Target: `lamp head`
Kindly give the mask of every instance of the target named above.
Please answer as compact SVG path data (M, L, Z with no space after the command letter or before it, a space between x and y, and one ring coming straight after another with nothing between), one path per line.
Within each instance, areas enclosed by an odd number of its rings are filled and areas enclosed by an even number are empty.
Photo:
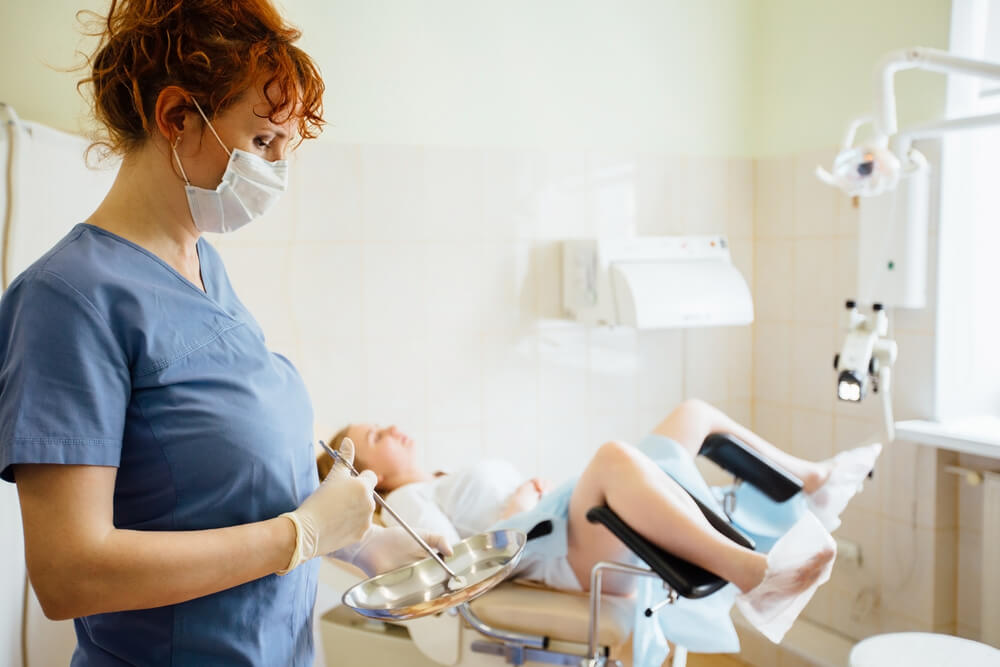
M816 171L818 177L825 182L839 188L850 196L874 196L896 187L902 170L901 162L889 148L877 145L846 147L839 152L835 159L830 172L818 167Z
M854 402L860 402L865 396L867 392L867 374L858 372L855 370L844 370L839 373L837 394L839 400Z

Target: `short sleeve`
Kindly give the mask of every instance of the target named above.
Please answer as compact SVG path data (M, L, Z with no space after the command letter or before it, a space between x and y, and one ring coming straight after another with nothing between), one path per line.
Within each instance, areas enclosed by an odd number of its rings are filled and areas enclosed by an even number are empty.
M78 291L55 273L39 270L19 277L0 301L0 478L14 482L12 465L20 463L47 463L119 466L125 416L131 392L131 379L127 359L104 316Z

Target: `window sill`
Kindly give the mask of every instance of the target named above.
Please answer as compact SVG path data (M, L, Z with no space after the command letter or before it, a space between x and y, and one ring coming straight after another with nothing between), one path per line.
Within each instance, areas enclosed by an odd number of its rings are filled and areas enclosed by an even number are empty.
M981 456L1000 459L1000 417L975 417L943 423L921 420L912 420L895 423L897 439L904 440L948 450Z

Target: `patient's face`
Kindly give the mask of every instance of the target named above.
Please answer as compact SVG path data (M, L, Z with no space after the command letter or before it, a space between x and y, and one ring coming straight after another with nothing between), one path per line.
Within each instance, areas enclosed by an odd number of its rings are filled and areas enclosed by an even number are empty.
M371 469L381 479L394 476L400 472L411 469L416 462L413 440L394 425L383 427L377 424L361 423L351 425L347 433L356 446L356 459L359 469Z

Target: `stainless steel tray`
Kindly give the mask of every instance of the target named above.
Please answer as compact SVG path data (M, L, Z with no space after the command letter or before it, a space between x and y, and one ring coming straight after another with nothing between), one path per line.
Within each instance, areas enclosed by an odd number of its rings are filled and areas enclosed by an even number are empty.
M449 590L448 583L450 576L434 559L427 558L361 582L348 590L343 597L343 603L366 617L383 620L406 620L433 614L475 598L497 585L510 575L520 558L526 541L526 534L511 530L499 530L471 536L452 546L455 553L444 561L457 574L465 578L466 585L456 590Z

